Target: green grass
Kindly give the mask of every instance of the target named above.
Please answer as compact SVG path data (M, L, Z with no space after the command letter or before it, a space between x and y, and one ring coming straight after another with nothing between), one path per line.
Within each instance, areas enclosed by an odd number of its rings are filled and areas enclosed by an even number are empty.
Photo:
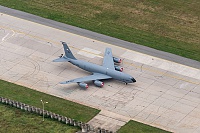
M28 88L11 83L1 80L0 81L0 97L4 97L9 98L13 100L19 101L36 107L42 108L42 104L40 100L43 99L43 101L48 101L48 104L45 104L45 110L46 110L80 121L84 122L88 122L91 119L96 115L98 114L99 110L95 109L82 105L69 101L56 97L36 91ZM72 133L77 132L78 128L62 124L60 122L54 121L50 119L45 119L44 123L43 121L42 123L42 117L38 115L29 113L13 107L11 107L7 105L0 104L0 132L4 133L5 132L42 132L40 133L47 132L61 132Z
M10 98L10 99L22 102L36 107L42 108L42 104L40 100L42 99L44 101L48 101L48 104L45 104L45 110L46 110L65 116L78 120L78 121L87 122L91 119L97 114L99 113L99 110L82 105L66 100L56 97L43 93L37 91L21 86L1 80L0 81L0 96L3 97Z
M151 0L125 0L127 1L121 0L116 1L110 0L89 0L85 1L79 0L31 0L27 1L23 0L0 0L0 4L9 7L31 13L40 16L58 21L83 28L107 35L150 47L164 51L172 53L185 57L200 61L200 22L198 18L200 17L200 1L198 0Z
M117 133L170 133L170 132L160 129L147 125L131 120L132 121L130 121L124 125L124 126L119 129Z
M0 133L18 133L16 132L23 133L74 133L79 130L81 130L76 127L69 126L67 125L59 123L61 122L50 120L52 119L45 119L45 121L42 121L42 117L38 115L22 111L22 110L11 107L7 105L0 104Z

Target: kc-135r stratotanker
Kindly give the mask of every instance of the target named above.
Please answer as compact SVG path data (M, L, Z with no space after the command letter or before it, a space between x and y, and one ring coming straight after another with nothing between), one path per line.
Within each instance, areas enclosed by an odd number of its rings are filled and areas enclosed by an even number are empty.
M59 56L61 57L52 61L55 62L69 62L74 65L82 69L92 73L92 75L79 78L67 81L61 82L60 82L61 84L78 83L79 86L86 89L87 87L88 89L88 84L84 82L90 81L94 81L94 84L99 87L101 87L105 84L99 80L109 79L113 79L111 78L124 82L125 84L129 83L133 83L137 81L131 76L131 75L123 73L123 68L114 64L114 62L117 63L121 63L121 59L117 58L112 56L112 52L111 48L106 48L103 61L103 65L102 66L88 62L81 60L76 59L73 55L71 51L65 42L62 42L64 49L65 53L64 57L63 55Z

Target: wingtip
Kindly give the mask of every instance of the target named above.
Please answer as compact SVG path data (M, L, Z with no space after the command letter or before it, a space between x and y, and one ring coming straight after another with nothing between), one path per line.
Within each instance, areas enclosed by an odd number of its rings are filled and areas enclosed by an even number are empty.
M57 60L61 58L56 59L52 60L52 62L60 62Z
M64 82L58 82L61 84L66 84L66 81L62 81Z
M67 43L63 41L59 41L63 44L65 44Z
M53 60L52 61L52 62L56 62L56 59L55 59Z

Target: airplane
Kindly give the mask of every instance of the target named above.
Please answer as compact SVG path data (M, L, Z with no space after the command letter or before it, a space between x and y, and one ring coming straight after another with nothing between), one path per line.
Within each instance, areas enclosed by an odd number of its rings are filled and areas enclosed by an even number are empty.
M102 66L88 62L81 60L76 59L74 56L66 43L61 41L62 44L64 49L65 55L61 54L58 59L53 60L53 62L69 62L74 65L82 69L92 73L92 75L87 76L70 80L68 81L60 82L60 84L64 84L77 83L82 88L86 89L88 88L88 84L84 82L90 81L94 81L94 84L98 87L103 87L104 83L100 80L109 79L115 79L123 82L127 85L129 83L133 83L137 81L131 76L131 75L123 73L123 68L114 64L114 62L117 63L121 63L122 60L118 58L112 56L112 52L111 48L106 48L103 61L103 65Z

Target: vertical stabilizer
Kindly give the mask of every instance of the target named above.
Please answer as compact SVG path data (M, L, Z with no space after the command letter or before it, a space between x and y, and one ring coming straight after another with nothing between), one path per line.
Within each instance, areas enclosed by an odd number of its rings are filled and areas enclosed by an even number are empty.
M66 42L62 42L65 53L65 56L68 58L73 59L77 60L76 59L73 55L71 51L67 45Z

